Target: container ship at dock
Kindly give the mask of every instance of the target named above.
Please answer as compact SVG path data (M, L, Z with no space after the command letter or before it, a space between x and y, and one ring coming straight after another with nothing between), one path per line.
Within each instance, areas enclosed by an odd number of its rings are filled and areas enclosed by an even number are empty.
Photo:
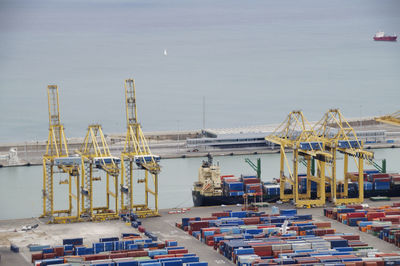
M198 181L194 183L192 195L194 206L211 206L228 205L243 204L245 200L243 196L247 196L249 203L272 202L279 200L280 196L280 190L279 179L274 183L263 183L260 179L255 176L251 176L241 175L241 177L235 177L232 175L220 175L220 166L213 164L212 156L208 156L208 160L203 162L199 170L198 177ZM379 196L388 197L400 197L400 174L396 173L381 173L377 170L364 170L364 197L367 198ZM354 198L358 197L358 183L349 182L348 187L348 198ZM299 189L300 193L305 193L307 189L307 180L305 174L299 176ZM317 184L311 181L311 198L317 198ZM337 188L339 192L343 192L345 184L339 183ZM284 193L291 193L291 188L287 188ZM330 186L327 186L327 192L330 193ZM357 175L358 173L351 173L347 175Z
M198 177L198 181L194 183L192 195L194 206L211 206L226 205L243 204L245 200L244 196L247 197L249 203L256 202L272 202L279 199L279 185L270 185L269 193L264 193L265 185L255 176L247 176L243 175L239 178L237 178L232 175L220 175L220 169L219 165L213 164L212 156L208 155L208 160L203 162L199 170Z

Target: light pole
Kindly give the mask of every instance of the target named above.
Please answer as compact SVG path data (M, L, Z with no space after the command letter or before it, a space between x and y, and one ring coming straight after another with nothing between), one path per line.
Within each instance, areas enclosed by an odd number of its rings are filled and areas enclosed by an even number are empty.
M177 144L178 148L177 146L178 152L179 154L180 151L180 142L179 144L180 140L180 136L179 127L179 122L181 121L177 120L177 134L178 132L177 141L178 143Z

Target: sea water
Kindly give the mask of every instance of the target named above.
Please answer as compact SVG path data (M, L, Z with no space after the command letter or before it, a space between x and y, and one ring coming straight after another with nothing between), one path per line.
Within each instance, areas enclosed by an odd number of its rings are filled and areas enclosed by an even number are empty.
M376 42L371 38L379 29L391 34L400 32L400 3L396 0L334 0L330 1L310 0L202 1L155 0L147 1L105 0L99 1L1 0L0 8L0 142L42 140L47 139L48 123L46 86L50 84L59 84L61 120L65 127L67 137L83 137L89 123L101 123L105 133L123 133L126 127L124 99L124 79L136 78L138 117L145 131L154 131L203 128L203 96L205 100L205 128L215 128L277 123L281 122L289 112L295 109L302 109L309 120L319 120L328 108L340 107L345 117L370 116L391 113L398 109L400 74L400 42Z
M43 185L42 178L42 166L33 166L31 167L20 167L0 168L0 220L5 219L35 217L40 216L43 211L42 190ZM191 191L193 186L193 182L197 181L198 169L206 158L198 157L200 158L168 159L161 160L161 172L159 176L159 206L161 209L166 208L176 208L189 207L193 206ZM279 178L279 166L280 156L277 152L276 154L265 154L242 156L216 156L213 161L221 166L221 175L228 175L232 174L238 177L242 174L251 175L255 175L255 173L249 165L245 162L245 158L248 158L255 162L257 158L261 158L262 164L262 181L271 181L275 178ZM387 172L400 172L400 167L398 163L400 159L400 149L379 149L374 151L378 164L380 159L387 158ZM64 209L68 207L68 197L66 192L68 191L68 185L58 183L66 177L56 175L54 180L55 196L55 207L58 209ZM95 206L106 206L105 178L100 181L95 182L95 189L94 200ZM135 174L134 181L134 199L135 203L144 203L144 187L137 183L138 179L144 177L140 174ZM337 176L339 180L343 180L343 156L338 156L337 167ZM349 164L349 171L356 171L355 163L350 157ZM300 164L299 173L305 173L305 167ZM364 167L368 169L374 168L367 164ZM114 201L111 199L111 209L114 205Z

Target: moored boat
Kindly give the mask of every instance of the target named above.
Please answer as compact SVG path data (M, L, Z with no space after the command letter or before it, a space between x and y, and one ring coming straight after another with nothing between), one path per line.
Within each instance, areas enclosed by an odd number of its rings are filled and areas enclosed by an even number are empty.
M192 191L192 195L194 206L212 206L225 205L244 204L244 196L246 196L249 203L254 202L269 201L279 200L279 188L278 191L274 185L270 190L274 193L265 193L264 191L266 188L257 176L247 176L243 175L239 178L234 177L233 175L223 176L220 175L220 168L218 164L214 164L211 155L208 155L208 160L203 162L199 170L198 177L198 181L194 182L194 186Z

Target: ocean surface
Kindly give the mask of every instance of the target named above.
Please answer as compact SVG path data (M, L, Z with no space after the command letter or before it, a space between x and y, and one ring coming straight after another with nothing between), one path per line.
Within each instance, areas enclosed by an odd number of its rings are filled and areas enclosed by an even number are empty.
M31 167L22 167L0 168L0 220L18 218L37 217L42 214L42 166L33 166ZM197 181L198 175L198 169L201 165L202 160L206 160L206 158L188 158L184 159L166 159L161 161L162 170L159 177L159 208L176 208L189 207L193 206L191 191L194 181ZM257 158L261 158L262 164L262 181L269 181L279 177L279 154L265 154L261 155L237 156L218 156L214 158L214 162L220 165L222 175L234 174L236 176L243 174L248 174L255 175L255 173L245 161L245 158L250 158L254 163ZM378 163L380 159L387 158L387 172L400 172L400 149L379 149L374 151ZM68 185L58 184L64 177L55 175L55 206L59 209L67 208L67 195ZM96 183L94 198L95 206L106 206L105 178ZM137 177L135 177L134 201L137 203L144 203L143 191L145 189L136 183ZM337 167L337 176L339 180L343 180L343 156L338 156ZM354 160L349 160L349 170L352 171L356 170ZM299 172L305 172L305 167L300 165ZM372 169L372 165L365 165L365 169ZM112 199L111 208L115 204Z
M347 118L391 113L399 109L400 89L400 42L373 42L372 37L379 29L391 34L400 32L400 2L396 0L334 0L330 1L310 0L201 1L155 0L116 0L0 0L0 142L43 140L47 138L48 122L46 88L48 84L59 84L61 120L66 129L67 137L83 137L89 123L102 123L104 133L125 132L124 79L135 78L136 83L139 119L145 132L182 129L199 129L203 127L202 100L205 96L205 128L214 128L279 123L294 109L302 109L309 120L318 120L328 108L339 107Z
M203 96L205 100L205 128L220 128L279 123L294 109L301 109L310 121L319 119L328 108L337 107L348 118L391 113L399 109L400 89L400 42L373 42L372 37L379 29L391 34L400 32L400 2L396 0L334 0L330 1L310 0L201 1L153 0L144 1L79 0L0 0L0 143L20 141L46 140L48 132L48 116L46 88L48 84L59 84L61 120L66 129L66 137L84 137L88 123L101 123L105 134L125 132L124 79L136 78L138 116L144 131L182 130L203 128ZM42 167L0 169L0 219L18 218L38 216L41 212ZM162 160L163 169L160 178L160 208L191 205L190 190L202 158ZM219 157L223 173L251 173L242 156ZM268 180L279 175L278 154L263 155L263 179ZM389 170L398 171L399 151L389 149L376 151L388 160ZM58 201L62 203L65 199L60 191ZM105 200L100 196L99 203Z

